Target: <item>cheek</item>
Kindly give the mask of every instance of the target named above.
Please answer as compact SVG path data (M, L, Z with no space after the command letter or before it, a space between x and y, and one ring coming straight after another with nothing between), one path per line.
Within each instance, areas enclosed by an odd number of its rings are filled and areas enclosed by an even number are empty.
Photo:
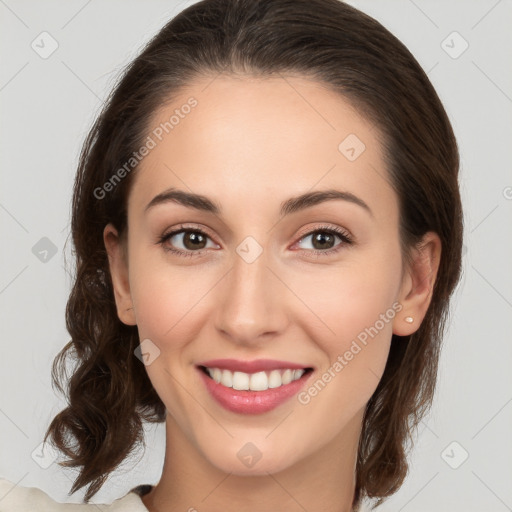
M327 269L321 272L304 273L302 277L298 278L296 290L299 296L306 298L306 302L312 312L323 321L326 332L330 332L332 339L345 340L357 336L358 332L375 324L392 306L396 299L400 284L401 266L399 255L391 255L387 257L380 255L373 257L369 255L365 259L361 259L338 268Z
M209 289L207 283L191 282L190 276L181 276L175 272L172 279L162 274L149 276L138 283L133 294L136 314L136 319L141 339L149 338L158 343L162 343L168 340L173 342L166 345L165 349L171 351L178 349L189 340L194 338L195 333L194 329L199 327L196 321L192 322L191 320L201 314L201 299Z
M319 418L328 418L327 422L322 422L322 431L326 437L333 437L364 407L375 391L384 371L389 352L392 335L393 320L401 306L395 301L397 281L389 276L399 276L399 269L386 272L367 268L367 272L343 272L335 273L324 280L315 279L317 293L310 293L308 304L323 322L303 320L302 326L325 356L317 376L298 397L299 401L310 413L304 420L314 426L319 424Z
M344 377L335 379L340 386L344 379L350 380L350 389L360 389L363 396L370 397L382 374L387 360L393 329L394 318L401 309L401 305L396 300L400 284L401 270L401 260L399 250L393 250L375 255L367 254L365 257L339 268L302 276L298 282L300 286L295 290L299 296L304 297L309 309L312 313L303 316L301 322L302 327L325 355L323 369ZM337 360L337 367L332 368Z
M191 322L191 318L201 313L205 295L214 287L217 277L207 270L194 270L190 267L172 264L161 248L148 250L143 248L135 248L130 256L130 287L135 310L136 319L141 339L148 338L161 343L167 340L173 340L166 349L171 351L180 346L180 340L185 341L194 337L194 328L198 328L197 322Z
M139 266L133 258L131 289L135 308L138 331L141 342L147 339L152 340L150 346L156 355L151 363L145 367L153 386L173 416L186 423L187 414L195 414L194 405L187 393L183 393L180 384L190 377L187 373L191 360L186 349L190 342L200 337L200 330L204 321L205 295L215 282L209 283L209 275L203 272L200 279L191 280L191 272L169 264L163 260L150 262L150 257L141 259L145 262Z

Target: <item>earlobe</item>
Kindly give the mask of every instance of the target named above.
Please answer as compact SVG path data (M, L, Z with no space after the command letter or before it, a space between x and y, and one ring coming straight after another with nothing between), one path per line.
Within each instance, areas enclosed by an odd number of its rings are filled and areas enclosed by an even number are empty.
M400 314L395 317L393 324L393 333L400 336L407 336L418 330L431 302L434 285L436 281L442 248L439 236L434 232L427 232L421 242L411 250L411 262L405 273L400 292L399 301L402 306Z
M127 325L136 325L136 320L130 290L127 260L125 247L115 227L110 222L105 228L103 232L103 238L108 257L114 292L118 316L121 321Z

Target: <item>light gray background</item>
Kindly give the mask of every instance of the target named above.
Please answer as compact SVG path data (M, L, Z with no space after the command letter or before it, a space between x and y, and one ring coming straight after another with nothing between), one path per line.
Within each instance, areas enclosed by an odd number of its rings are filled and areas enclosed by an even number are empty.
M0 291L1 336L0 381L0 475L20 485L40 487L58 501L80 502L83 490L67 498L72 473L54 463L45 470L32 458L52 417L65 405L50 387L51 360L68 340L64 322L64 310L71 281L65 269L65 254L70 264L69 213L72 185L79 149L94 118L120 70L135 57L142 45L176 13L192 2L162 1L28 1L0 0L0 39L1 160L0 217L2 236ZM465 211L465 243L464 274L453 301L452 319L442 354L438 392L431 415L423 422L411 460L410 474L401 490L379 510L385 511L494 512L512 510L512 374L510 370L512 357L512 245L511 241L512 183L510 148L512 141L512 58L512 1L370 0L350 2L380 21L408 47L428 73L446 108L459 141L462 160L461 189ZM158 481L163 461L164 427L147 427L147 449L117 471L93 499L94 503L110 502L138 484ZM49 32L60 46L45 60L30 47L43 30ZM45 263L33 248L45 236L57 247L56 255L49 253ZM454 58L464 43L454 30L470 45L458 58ZM46 452L40 459L50 464L52 458ZM470 457L456 469L451 468L463 461L465 450Z

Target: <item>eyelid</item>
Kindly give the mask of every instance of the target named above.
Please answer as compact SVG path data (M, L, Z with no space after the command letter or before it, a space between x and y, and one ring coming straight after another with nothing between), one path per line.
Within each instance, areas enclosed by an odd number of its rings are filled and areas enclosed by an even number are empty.
M206 227L202 225L191 224L185 223L180 223L179 225L165 230L160 238L163 238L173 234L173 236L184 231L196 231L201 232L208 236L213 242L219 245L215 240L215 236L213 236L211 231Z
M327 223L324 223L319 226L310 226L305 228L299 232L297 241L299 241L306 236L308 236L318 231L332 231L339 235L345 236L352 241L354 240L352 233L347 229L343 227L335 225L331 225Z

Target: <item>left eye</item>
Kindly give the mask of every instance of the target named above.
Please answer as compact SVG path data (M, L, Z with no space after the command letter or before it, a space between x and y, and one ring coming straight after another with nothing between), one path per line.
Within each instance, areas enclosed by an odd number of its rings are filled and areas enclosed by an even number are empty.
M301 247L306 249L321 250L328 250L340 244L333 245L336 238L341 239L340 235L330 231L326 230L318 230L308 234L301 238L299 243L309 238L312 239L310 243L314 247Z

